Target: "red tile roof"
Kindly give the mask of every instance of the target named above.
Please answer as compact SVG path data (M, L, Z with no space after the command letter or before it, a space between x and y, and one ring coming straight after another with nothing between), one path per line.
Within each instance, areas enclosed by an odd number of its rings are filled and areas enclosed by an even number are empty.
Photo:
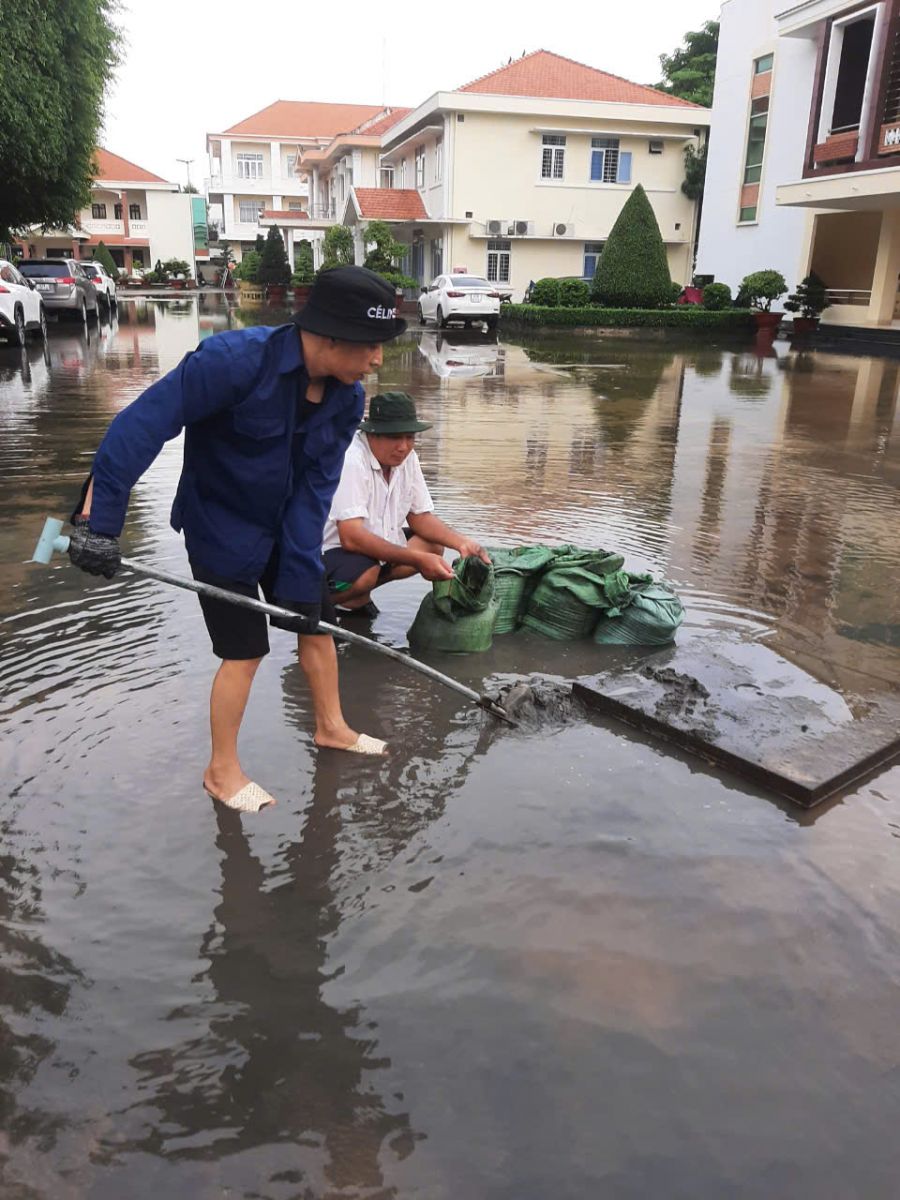
M361 188L353 189L361 215L367 219L400 220L428 220L428 215L417 189Z
M457 91L472 93L660 105L694 108L698 106L650 87L632 82L545 50L537 50L462 87Z
M98 167L97 180L112 180L124 182L149 182L166 183L164 179L101 147L97 147L95 154Z
M375 117L383 111L383 106L278 100L222 132L232 135L244 134L291 138L311 137L330 138L354 128L359 124Z
M405 118L413 109L407 107L384 108L374 119L363 123L351 132L367 135L368 136L381 135Z

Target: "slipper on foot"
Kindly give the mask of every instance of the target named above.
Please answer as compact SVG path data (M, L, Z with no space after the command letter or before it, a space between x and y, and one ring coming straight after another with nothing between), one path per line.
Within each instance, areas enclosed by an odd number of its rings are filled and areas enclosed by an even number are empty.
M211 798L229 808L241 812L257 813L263 808L276 803L274 798L255 782L250 782L228 799L223 799L215 796L206 789Z
M345 748L348 752L369 755L383 756L386 750L387 746L386 742L365 734L360 734L354 744Z
M380 610L374 602L370 601L360 607L351 609L338 606L336 610L339 616L345 620L349 618L360 618L373 620L380 614Z

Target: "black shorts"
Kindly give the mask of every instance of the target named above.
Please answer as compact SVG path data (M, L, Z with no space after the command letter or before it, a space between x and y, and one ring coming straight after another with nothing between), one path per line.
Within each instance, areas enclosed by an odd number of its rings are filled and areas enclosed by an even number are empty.
M375 587L383 584L391 574L394 564L385 563L360 553L351 552L340 546L324 551L323 556L327 581L332 597L339 600L342 592L347 591L360 576L373 567L380 567ZM402 531L408 541L412 536L412 530L406 527Z
M215 655L222 659L243 660L262 658L269 652L269 644L266 614L242 608L214 598L197 594ZM191 570L195 580L256 599L261 589L266 602L274 603L274 588L278 567L277 548L270 558L257 585L226 579L191 562ZM326 581L323 576L321 608L321 620L334 623L335 613Z

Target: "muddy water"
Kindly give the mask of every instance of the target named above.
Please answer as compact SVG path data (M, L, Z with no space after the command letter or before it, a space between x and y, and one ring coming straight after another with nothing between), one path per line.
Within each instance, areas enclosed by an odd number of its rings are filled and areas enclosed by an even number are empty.
M0 885L0 1193L5 1197L333 1197L536 1200L595 1197L894 1197L897 1180L900 766L810 816L615 727L575 720L499 734L431 683L355 649L340 652L348 718L395 743L385 764L314 752L306 690L284 634L258 676L242 742L246 765L281 801L261 820L216 811L200 791L212 659L193 597L124 576L92 583L60 561L51 570L25 565L45 514L65 514L109 418L204 336L266 315L234 312L215 299L121 304L118 322L83 335L55 326L45 350L0 350L2 784ZM806 351L570 337L494 345L426 331L390 347L378 384L413 391L433 428L420 452L442 516L495 545L555 539L607 546L674 581L688 605L684 639L733 638L764 644L848 699L896 691L900 678L898 365ZM183 550L166 523L181 452L172 443L134 492L126 538L129 552L183 571ZM571 679L610 652L521 638L451 666L474 685L534 671ZM400 646L424 588L415 581L385 590L374 635Z

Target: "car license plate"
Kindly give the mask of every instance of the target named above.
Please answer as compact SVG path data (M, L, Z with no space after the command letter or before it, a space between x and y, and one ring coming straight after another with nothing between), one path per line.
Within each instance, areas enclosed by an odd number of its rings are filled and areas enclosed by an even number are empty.
M476 303L482 301L482 294L478 293L470 294L470 298L471 302Z
M55 285L50 283L37 283L35 286L37 291L51 291L55 289Z

